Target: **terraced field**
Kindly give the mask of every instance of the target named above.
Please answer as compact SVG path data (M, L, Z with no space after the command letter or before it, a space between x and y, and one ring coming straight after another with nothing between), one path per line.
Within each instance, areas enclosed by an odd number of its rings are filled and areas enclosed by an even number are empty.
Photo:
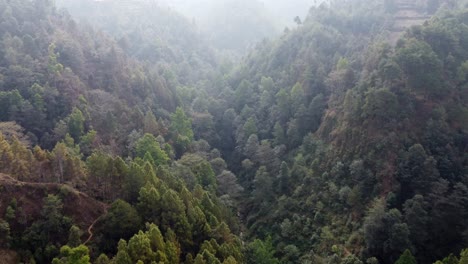
M424 9L418 8L414 2L410 0L396 0L397 11L395 14L395 21L390 31L388 38L389 43L394 46L407 28L414 26L421 25L431 17L426 14Z

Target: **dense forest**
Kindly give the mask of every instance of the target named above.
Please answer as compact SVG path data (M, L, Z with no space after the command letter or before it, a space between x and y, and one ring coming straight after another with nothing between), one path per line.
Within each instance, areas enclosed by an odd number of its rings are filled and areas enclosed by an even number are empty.
M176 8L185 2L176 0L171 8L159 1L29 0L0 0L0 263L78 263L115 264L154 263L215 264L298 264L405 264L409 263L468 264L468 2L463 0L381 0L319 1L311 4L307 17L284 10L288 24L278 23L271 14L288 8L279 1L223 1L204 11L201 3L193 16ZM205 22L191 20L205 15Z

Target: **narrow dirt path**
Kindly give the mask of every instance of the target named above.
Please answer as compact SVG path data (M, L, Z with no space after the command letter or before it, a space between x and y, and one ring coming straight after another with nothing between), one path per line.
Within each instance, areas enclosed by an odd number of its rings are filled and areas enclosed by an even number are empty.
M0 194L0 209L5 209L5 204L8 204L12 198L22 201L21 208L29 215L39 216L43 204L41 202L47 193L58 194L65 187L68 193L63 199L64 207L64 213L73 218L76 223L80 223L80 227L84 229L88 224L87 232L89 236L84 244L88 243L93 237L93 228L98 221L108 213L109 205L96 200L85 193L81 192L66 184L33 182L28 182L20 181L6 174L0 173L0 187L2 187ZM0 264L2 259L0 256Z
M104 209L104 213L93 221L93 223L88 227L87 231L89 235L88 239L82 244L85 245L92 239L94 234L93 234L92 230L94 227L94 226L101 218L106 216L108 212L108 206L105 206Z
M352 253L345 247L343 248L344 252L344 256L346 257L352 255Z

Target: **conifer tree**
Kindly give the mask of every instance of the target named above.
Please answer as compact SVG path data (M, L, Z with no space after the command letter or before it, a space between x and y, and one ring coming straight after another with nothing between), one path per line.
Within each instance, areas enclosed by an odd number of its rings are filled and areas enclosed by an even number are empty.
M394 263L396 264L417 264L416 260L409 250L405 250L398 260Z

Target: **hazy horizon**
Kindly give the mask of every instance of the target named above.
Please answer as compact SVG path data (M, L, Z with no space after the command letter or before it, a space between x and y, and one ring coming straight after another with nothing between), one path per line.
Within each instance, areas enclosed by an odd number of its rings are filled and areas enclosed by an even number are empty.
M281 29L294 24L294 19L297 15L303 20L307 15L310 7L324 1L322 0L298 0L294 1L284 0L250 0L248 4L259 4L264 5L266 13L274 19L275 26ZM163 3L173 8L190 19L194 19L199 23L203 23L209 11L212 10L221 4L228 4L233 2L230 0L202 0L198 1L182 0L159 0L159 2ZM233 1L237 3L242 3L242 1Z

